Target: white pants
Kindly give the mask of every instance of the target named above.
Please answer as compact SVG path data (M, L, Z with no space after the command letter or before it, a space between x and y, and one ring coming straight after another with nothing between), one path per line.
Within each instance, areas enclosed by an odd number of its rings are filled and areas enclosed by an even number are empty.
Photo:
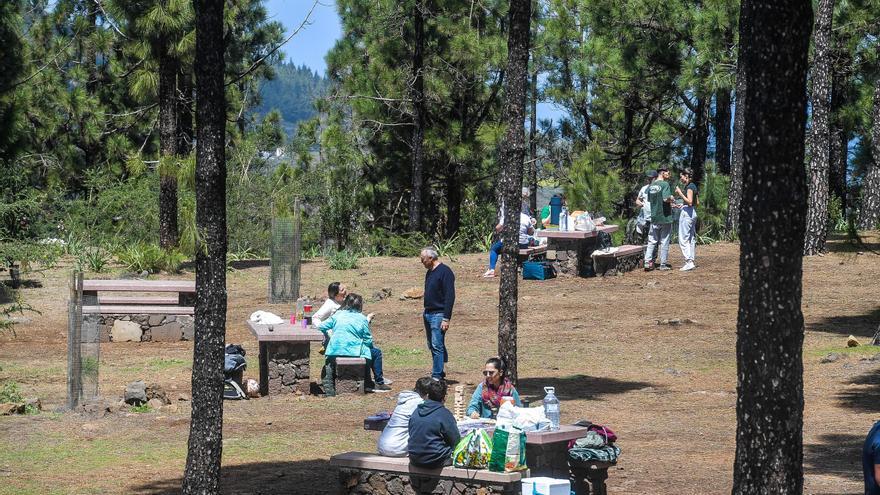
M668 260L668 254L672 230L672 224L660 224L652 223L648 237L648 242L645 257L646 262L653 259L654 252L659 241L660 245L659 252L659 260L661 264L666 264Z
M697 216L695 208L687 206L681 209L681 214L679 218L679 242L683 257L688 262L695 262L696 232L696 224Z

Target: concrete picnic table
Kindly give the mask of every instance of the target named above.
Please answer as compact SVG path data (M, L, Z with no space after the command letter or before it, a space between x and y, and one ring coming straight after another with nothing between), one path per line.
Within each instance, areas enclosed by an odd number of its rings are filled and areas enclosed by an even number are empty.
M260 394L265 395L283 393L298 393L308 394L310 389L310 346L312 342L322 342L323 333L311 326L304 328L299 324L284 323L276 325L259 324L248 320L247 325L251 332L257 339L259 346Z
M591 255L596 246L596 239L600 231L610 234L620 229L617 225L602 225L591 231L560 231L556 229L548 229L538 230L535 235L539 237L548 238L547 258L557 260L561 272L569 274L576 274L582 277L592 277L596 275Z

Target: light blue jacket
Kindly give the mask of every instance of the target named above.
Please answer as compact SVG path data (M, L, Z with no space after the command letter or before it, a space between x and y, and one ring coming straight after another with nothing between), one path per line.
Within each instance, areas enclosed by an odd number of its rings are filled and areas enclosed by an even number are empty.
M477 387L473 394L470 402L466 411L466 416L470 416L474 412L479 413L481 418L494 418L493 412L489 405L484 403L482 399L483 388L486 381L482 381ZM515 406L522 407L521 399L516 389L513 387L511 394L514 400Z
M373 339L369 327L369 323L366 317L360 312L345 310L335 312L330 318L318 325L318 329L326 335L328 330L332 330L333 332L324 355L330 357L360 357L371 360L371 348L373 344Z

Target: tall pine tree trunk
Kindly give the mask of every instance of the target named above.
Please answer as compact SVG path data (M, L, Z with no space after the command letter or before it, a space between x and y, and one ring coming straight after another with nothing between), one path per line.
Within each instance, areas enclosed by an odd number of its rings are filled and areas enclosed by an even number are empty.
M196 158L196 223L205 245L196 250L196 284L195 329L192 374L192 408L187 460L183 485L183 494L219 493L222 446L223 382L225 327L227 303L226 280L226 173L225 150L226 106L224 80L225 67L223 26L224 0L194 0L196 31L196 52L195 56L197 145Z
M178 64L175 58L167 54L168 47L166 43L160 49L162 54L159 60L159 119L160 153L159 173L160 178L159 213L159 238L160 246L167 249L176 246L178 242L177 195L177 152L178 148L177 103L177 81Z
M537 67L536 65L531 75L530 94L530 125L529 130L528 185L530 194L529 201L530 210L533 216L539 217L538 211L537 198L538 185L537 162L537 100L538 96L537 89L537 80L538 76Z
M694 174L692 178L696 184L701 184L702 182L707 154L709 131L709 105L706 97L702 95L697 98L695 121L695 126L692 136L692 147L690 163L690 167Z
M518 240L523 163L526 152L524 130L526 96L528 85L528 69L531 8L531 0L510 0L507 73L502 121L506 127L501 147L501 165L500 186L503 196L505 222L502 232L501 278L499 296L498 353L507 365L510 378L515 384L517 379L517 332L518 272L517 268Z
M873 98L872 149L872 161L862 183L859 228L863 230L874 229L880 227L880 76L875 83L875 88ZM880 50L880 44L877 49Z
M460 227L461 215L462 189L460 170L460 165L454 163L450 163L448 169L446 181L447 219L445 234L447 239L451 238L457 234Z
M831 135L830 126L832 75L832 23L834 8L834 0L820 0L817 12L814 40L815 52L812 70L812 119L810 149L811 153L808 210L806 233L803 252L806 257L824 252L827 237L828 221L829 179L831 157Z
M733 485L733 494L801 494L803 489L802 442L803 412L803 373L802 352L804 329L801 307L802 281L802 251L805 228L806 192L804 157L807 58L812 21L812 9L810 0L743 0L740 28L740 64L748 89L743 138L745 143L742 168L742 195L749 200L748 207L742 208L739 229L741 239L739 308L737 326L737 362L738 384L736 450Z
M742 170L744 147L744 134L745 116L747 101L747 82L742 61L738 58L737 65L733 138L733 150L730 173L730 180L728 194L728 212L726 220L726 231L730 237L736 237L738 233L742 194ZM747 22L745 17L749 13L741 9L740 23Z
M422 226L421 216L424 157L424 139L425 113L423 67L423 53L425 40L424 25L424 0L416 0L413 11L414 32L412 70L412 79L411 98L413 102L412 165L411 163L412 185L412 190L409 207L409 231L420 231Z
M721 89L716 92L716 106L714 120L714 126L716 139L715 146L715 159L717 166L717 170L721 173L726 175L730 174L731 166L730 162L731 156L730 150L731 140L731 94L730 89Z

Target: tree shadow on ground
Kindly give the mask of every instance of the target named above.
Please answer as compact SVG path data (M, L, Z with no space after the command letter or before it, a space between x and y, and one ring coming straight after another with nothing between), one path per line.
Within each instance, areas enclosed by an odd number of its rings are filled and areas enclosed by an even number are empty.
M831 253L848 253L871 252L880 254L880 242L874 242L863 235L857 239L851 238L846 234L833 234L828 236L828 241L826 244L827 251Z
M804 470L805 474L832 476L851 481L862 481L861 452L865 436L872 425L864 425L864 434L837 433L820 435L820 443L804 444Z
M873 413L880 411L880 374L876 370L872 370L856 377L848 381L847 384L862 385L868 385L869 387L848 388L838 393L837 398L841 406L860 412Z
M858 315L830 316L823 319L818 323L813 325L809 325L808 330L813 331L838 334L846 336L851 335L871 338L877 330L880 323L880 306L866 314Z
M544 387L549 386L555 387L555 394L561 400L597 399L605 395L619 394L648 387L657 387L657 385L648 382L619 380L605 377L595 377L579 374L562 377L552 377L544 378L534 377L522 378L518 380L517 389L520 394L525 397L535 399L543 398L545 394Z
M329 461L325 459L315 459L302 461L249 463L222 467L221 474L221 494L252 494L256 495L281 494L290 495L333 494L339 493L337 470L329 465ZM132 493L144 495L169 495L181 493L182 478L156 480L134 488Z

